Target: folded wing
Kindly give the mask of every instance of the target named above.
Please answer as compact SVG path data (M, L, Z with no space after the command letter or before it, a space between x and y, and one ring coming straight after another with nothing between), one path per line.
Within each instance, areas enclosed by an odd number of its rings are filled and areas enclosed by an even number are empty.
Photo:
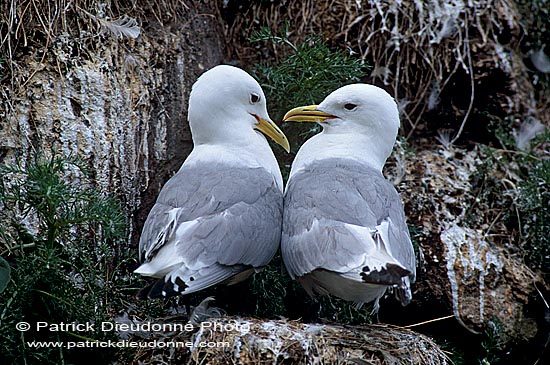
M140 241L139 249L143 263L135 272L160 279L139 295L153 297L179 293L188 294L231 279L243 279L255 269L267 264L276 252L280 241L282 218L282 194L271 174L262 168L236 168L222 164L212 164L205 167L183 166L177 174L168 181L161 191L158 198L145 223Z
M283 224L282 249L283 258L290 275L297 278L311 294L328 292L348 300L360 303L376 299L382 295L388 286L395 286L400 300L405 304L411 299L409 282L415 280L415 257L400 199L394 188L377 170L351 160L327 159L312 163L294 174L289 181L285 195L285 208Z

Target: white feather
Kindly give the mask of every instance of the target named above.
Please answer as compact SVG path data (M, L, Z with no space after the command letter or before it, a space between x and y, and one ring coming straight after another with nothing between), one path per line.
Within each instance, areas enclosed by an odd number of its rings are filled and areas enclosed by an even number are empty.
M356 262L350 262L348 266L355 268L350 273L357 274L354 275L355 279L361 281L359 274L366 265L370 268L369 272L386 270L388 264L394 264L406 269L402 264L391 255L388 234L388 221L384 221L373 230L366 227L356 225L346 224L346 228L360 240L364 245L364 252L362 255L358 256ZM382 239L372 239L378 235Z
M173 241L172 241L160 248L150 261L144 263L135 270L134 273L157 278L163 277L175 268L181 265L184 261L178 252L176 246Z

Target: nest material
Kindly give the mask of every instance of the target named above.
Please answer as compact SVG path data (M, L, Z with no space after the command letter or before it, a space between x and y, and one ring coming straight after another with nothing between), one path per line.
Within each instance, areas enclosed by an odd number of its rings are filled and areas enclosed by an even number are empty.
M68 61L75 62L94 58L94 53L100 53L101 49L100 45L106 41L98 36L106 34L118 39L137 39L142 33L142 26L157 22L162 26L166 25L185 10L193 10L182 0L129 1L125 0L114 0L102 3L90 0L36 0L26 1L8 0L0 4L0 61L0 85L4 84L17 94L25 92L25 88L31 81L35 75L44 69L44 63L50 63L48 56L52 50L57 60L56 66L61 76ZM31 53L35 61L30 66L25 56ZM72 38L73 44L68 46L63 43Z
M302 42L309 34L322 34L338 47L346 47L374 66L369 82L382 82L393 89L395 97L399 102L407 137L422 126L425 113L437 107L443 92L458 72L468 79L466 88L458 92L466 99L465 105L458 105L457 120L460 126L453 137L457 139L473 109L475 98L485 92L478 86L495 70L500 70L508 79L508 91L513 96L495 95L495 100L507 113L531 115L548 123L549 109L542 96L536 96L535 88L517 48L522 35L518 10L511 0L458 1L448 2L436 0L426 1L340 0L325 2L310 0L284 0L279 2L256 2L247 10L239 9L234 19L227 20L225 32L230 57L237 58L247 65L256 62L259 54L262 59L268 57L277 58L284 54L284 46L276 47L265 43L261 53L254 49L248 40L253 31L263 26L270 27L275 32L285 30L285 24L289 24L287 36L295 42ZM264 49L272 47L267 55Z
M363 364L376 365L389 364L393 365L408 364L448 364L449 360L443 351L430 338L407 329L386 325L372 325L354 326L306 324L295 321L281 320L267 321L251 318L224 317L207 321L209 328L199 327L193 332L183 332L170 335L160 334L147 340L191 342L195 345L190 348L169 349L141 349L132 363L144 365L151 364L182 362L190 364L319 364ZM214 343L226 343L223 347L216 348L200 347L199 343ZM217 325L222 326L216 330L211 330Z

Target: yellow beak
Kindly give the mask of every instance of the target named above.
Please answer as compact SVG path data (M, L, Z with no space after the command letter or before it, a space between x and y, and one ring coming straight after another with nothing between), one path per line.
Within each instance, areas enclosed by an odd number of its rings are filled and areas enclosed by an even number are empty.
M295 108L291 110L286 113L283 119L284 122L317 122L321 123L328 119L336 118L335 116L321 111L317 110L317 105L310 105L308 106L303 106Z
M275 142L281 146L287 153L290 152L290 147L288 139L285 135L273 121L262 118L256 115L252 115L257 119L258 123L256 125L256 129L257 129L270 138Z

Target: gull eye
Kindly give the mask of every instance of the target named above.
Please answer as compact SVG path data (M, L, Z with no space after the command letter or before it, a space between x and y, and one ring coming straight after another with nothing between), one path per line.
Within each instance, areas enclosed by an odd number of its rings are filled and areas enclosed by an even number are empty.
M349 111L351 111L357 108L357 105L352 103L346 103L344 106L345 109Z
M253 104L257 103L259 102L261 98L260 95L259 95L255 93L251 93L250 98L250 103Z

